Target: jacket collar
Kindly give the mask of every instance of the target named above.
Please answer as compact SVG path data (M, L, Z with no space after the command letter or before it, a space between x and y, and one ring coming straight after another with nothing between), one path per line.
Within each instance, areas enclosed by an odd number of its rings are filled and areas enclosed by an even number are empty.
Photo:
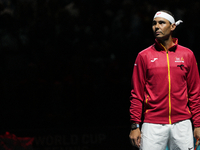
M163 51L164 50L165 52L165 48L161 45L161 42L160 44L156 38L155 40L155 44L154 45L155 49L159 51ZM178 39L177 38L173 38L173 42L176 44L174 45L167 50L169 51L175 51L177 47L178 43Z

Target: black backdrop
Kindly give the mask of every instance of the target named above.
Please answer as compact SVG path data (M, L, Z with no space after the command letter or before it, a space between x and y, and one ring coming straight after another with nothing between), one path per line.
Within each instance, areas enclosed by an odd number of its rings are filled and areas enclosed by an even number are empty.
M75 134L80 139L85 139L82 137L92 138L95 136L105 139L106 144L97 143L104 148L97 147L101 149L114 145L120 149L125 146L130 147L128 139L129 129L129 109L130 83L133 64L138 52L150 45L154 42L151 26L152 18L156 11L163 9L169 10L174 14L176 19L182 19L184 23L177 27L174 36L178 38L180 44L193 50L198 62L200 56L198 52L199 44L199 22L198 17L200 9L200 2L193 0L189 2L178 0L169 0L163 4L163 2L156 0L149 1L139 0L32 0L2 0L0 3L0 69L1 73L0 88L1 102L0 106L1 128L2 135L7 131L17 134L17 136L40 136L55 135L55 130L60 135L69 132L68 136ZM82 145L80 141L74 145ZM91 145L92 140L89 140L89 145Z

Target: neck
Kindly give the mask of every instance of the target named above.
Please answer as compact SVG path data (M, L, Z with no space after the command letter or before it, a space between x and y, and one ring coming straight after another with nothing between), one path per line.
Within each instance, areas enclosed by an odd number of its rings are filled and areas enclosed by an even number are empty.
M167 39L158 39L158 40L167 50L175 44L173 41L172 37L171 36Z

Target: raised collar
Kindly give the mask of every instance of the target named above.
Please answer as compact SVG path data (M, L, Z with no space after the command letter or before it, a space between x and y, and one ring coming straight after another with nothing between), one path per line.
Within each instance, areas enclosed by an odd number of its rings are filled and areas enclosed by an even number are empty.
M164 46L160 43L159 43L157 39L155 39L155 44L154 45L155 49L159 51L164 51L162 50L166 51L165 50ZM174 45L167 50L169 51L175 51L177 47L178 43L178 39L177 38L173 38L173 42L176 44Z

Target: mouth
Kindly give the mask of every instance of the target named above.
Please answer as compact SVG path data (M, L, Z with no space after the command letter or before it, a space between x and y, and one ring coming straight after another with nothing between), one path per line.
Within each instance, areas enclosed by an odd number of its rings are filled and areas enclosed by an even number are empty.
M157 31L154 33L159 34L161 33L161 31Z
M156 34L154 35L158 35L163 33L159 31L158 31L154 33Z

